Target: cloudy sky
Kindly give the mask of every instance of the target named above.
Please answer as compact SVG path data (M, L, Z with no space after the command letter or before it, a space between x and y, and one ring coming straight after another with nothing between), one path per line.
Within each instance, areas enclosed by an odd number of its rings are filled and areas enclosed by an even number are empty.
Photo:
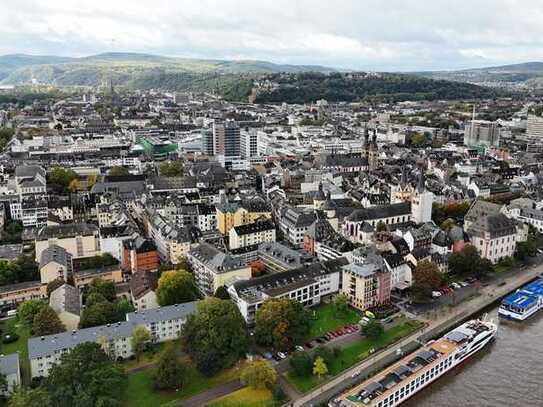
M0 0L0 54L17 53L81 56L110 51L143 52L174 56L226 59L261 59L280 63L315 64L357 69L395 70L450 69L543 60L543 0L269 0L45 0Z

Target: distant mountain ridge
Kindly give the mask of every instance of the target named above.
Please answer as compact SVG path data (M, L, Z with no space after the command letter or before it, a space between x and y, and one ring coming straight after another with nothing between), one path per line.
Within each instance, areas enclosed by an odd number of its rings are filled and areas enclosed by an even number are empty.
M525 88L529 89L540 88L543 83L543 62L534 61L530 62L490 67L476 68L448 71L413 72L412 74L433 79L439 79L478 84L500 87Z
M171 57L149 54L113 52L81 57L36 56L22 54L0 55L0 83L14 85L35 82L56 85L97 85L110 74L122 84L127 79L126 75L135 76L155 70L161 70L167 73L214 73L227 74L292 72L332 72L336 69L315 65L299 65L277 64L265 61L241 60L220 60Z

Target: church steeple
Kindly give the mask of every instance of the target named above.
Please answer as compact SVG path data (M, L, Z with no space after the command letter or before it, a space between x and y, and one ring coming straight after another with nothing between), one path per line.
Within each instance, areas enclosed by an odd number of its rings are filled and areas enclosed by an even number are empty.
M421 173L419 177L417 188L417 192L420 194L424 192L425 190L425 179L424 170L421 170Z

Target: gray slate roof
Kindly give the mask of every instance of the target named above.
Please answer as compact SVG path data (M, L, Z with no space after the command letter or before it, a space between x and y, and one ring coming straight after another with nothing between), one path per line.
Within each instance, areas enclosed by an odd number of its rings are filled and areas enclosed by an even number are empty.
M50 296L49 303L51 307L57 314L63 312L67 312L76 315L80 315L81 309L81 303L79 289L67 284L65 284L53 291Z
M0 356L0 373L5 375L18 374L19 370L19 356L16 352L12 354L4 355Z
M67 267L71 264L71 256L64 248L57 245L52 245L43 250L41 254L39 266L40 269L50 263L55 262L64 266Z
M135 326L162 321L166 321L176 319L184 319L195 311L198 301L188 302L189 303L178 304L151 309L144 310L144 311L128 313L126 317L127 321L131 322Z

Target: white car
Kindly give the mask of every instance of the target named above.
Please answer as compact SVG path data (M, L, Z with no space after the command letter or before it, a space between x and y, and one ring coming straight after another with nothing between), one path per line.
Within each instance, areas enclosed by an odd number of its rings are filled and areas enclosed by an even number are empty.
M294 348L298 351L303 352L304 350L304 348L302 346L298 345Z
M285 359L286 358L286 354L282 352L278 352L278 354L277 354L281 359Z
M440 291L432 291L432 296L433 298L437 298L443 295L442 294Z

